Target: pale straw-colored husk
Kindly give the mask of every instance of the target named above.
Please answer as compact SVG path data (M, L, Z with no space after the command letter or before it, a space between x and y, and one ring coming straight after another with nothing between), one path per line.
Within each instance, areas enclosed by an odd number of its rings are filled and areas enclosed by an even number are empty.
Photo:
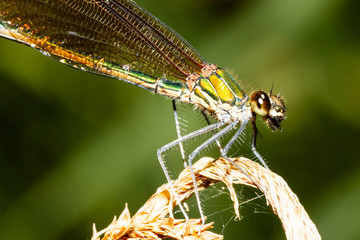
M232 159L241 169L241 170L226 160L221 158L215 160L211 158L205 157L196 162L193 166L196 177L198 189L200 191L220 181L226 184L234 205L235 213L239 219L239 202L232 184L241 184L260 189L264 194L268 203L271 207L274 213L278 215L282 223L286 236L288 240L317 240L321 238L314 224L311 220L297 197L291 190L285 181L279 176L255 162L245 158L241 158ZM217 239L223 239L223 236L209 231L212 227L213 223L206 223L199 233L201 223L201 219L191 219L186 223L184 219L174 219L172 216L172 210L177 204L174 193L169 184L165 184L158 188L156 193L142 206L132 218L126 205L119 218L115 217L112 223L106 228L98 232L94 223L92 240L145 239L204 239L208 240ZM194 192L194 188L189 169L187 168L181 172L178 178L173 182L173 186L179 200L184 201L189 198Z

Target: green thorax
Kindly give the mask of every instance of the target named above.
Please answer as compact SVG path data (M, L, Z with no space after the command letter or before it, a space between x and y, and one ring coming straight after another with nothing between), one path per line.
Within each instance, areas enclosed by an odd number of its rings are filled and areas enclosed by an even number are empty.
M201 75L197 78L196 83L192 91L192 102L196 102L199 106L204 108L212 112L216 111L216 108L220 105L226 105L232 107L240 106L243 102L246 96L244 91L241 87L229 74L225 69L218 67L214 65L209 65L209 68L204 70Z

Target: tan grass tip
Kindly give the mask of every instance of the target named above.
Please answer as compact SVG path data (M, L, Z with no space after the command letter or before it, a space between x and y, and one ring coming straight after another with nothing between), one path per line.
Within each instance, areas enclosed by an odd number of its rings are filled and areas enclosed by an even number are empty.
M282 223L286 236L288 240L302 240L306 239L317 240L321 239L315 225L311 220L295 194L291 190L285 181L278 175L263 167L257 163L243 157L232 159L241 169L238 168L225 159L221 158L215 160L208 157L204 157L195 163L193 167L196 177L198 189L200 191L220 181L225 183L230 193L231 198L234 203L235 214L240 218L239 211L239 202L233 184L241 184L260 189L264 194L268 203L271 207L274 213L278 215ZM223 236L210 231L214 222L205 224L200 233L198 231L201 225L201 219L190 219L187 224L184 219L174 219L172 216L172 210L177 204L174 193L171 189L170 184L165 184L158 188L156 192L138 211L133 217L131 217L127 205L119 217L114 219L112 223L106 228L98 232L94 223L92 240L96 240L143 239L163 239L167 238L176 239L223 239ZM185 168L180 174L178 178L173 182L173 186L179 200L184 201L191 197L194 192L194 188L189 169Z

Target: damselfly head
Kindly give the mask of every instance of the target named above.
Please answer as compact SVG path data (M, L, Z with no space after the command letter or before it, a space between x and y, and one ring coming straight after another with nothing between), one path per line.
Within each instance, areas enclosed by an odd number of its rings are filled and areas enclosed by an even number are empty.
M271 93L268 95L262 91L257 91L252 94L250 101L252 112L257 115L262 116L265 121L269 127L273 130L281 130L280 122L286 118L285 113L286 108L284 103L282 99L278 96Z
M270 100L271 106L268 117L266 118L265 119L269 127L273 130L281 130L280 122L286 119L286 114L285 116L286 108L283 99L279 97L281 96L276 95L270 94Z

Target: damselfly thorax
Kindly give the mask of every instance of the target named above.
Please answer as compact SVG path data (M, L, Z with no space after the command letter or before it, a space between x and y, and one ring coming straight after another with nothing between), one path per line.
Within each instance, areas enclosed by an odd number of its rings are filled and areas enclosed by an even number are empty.
M248 96L238 83L231 77L226 70L213 64L206 64L201 70L200 74L194 73L189 75L186 80L186 84L179 89L178 94L170 93L168 86L161 84L164 82L160 81L155 85L155 92L168 96L172 96L184 103L192 104L196 106L221 122L228 124L235 121L247 121L256 115L262 116L271 129L276 130L280 128L279 122L285 119L285 106L281 98L270 93L269 97L264 91L257 91Z

